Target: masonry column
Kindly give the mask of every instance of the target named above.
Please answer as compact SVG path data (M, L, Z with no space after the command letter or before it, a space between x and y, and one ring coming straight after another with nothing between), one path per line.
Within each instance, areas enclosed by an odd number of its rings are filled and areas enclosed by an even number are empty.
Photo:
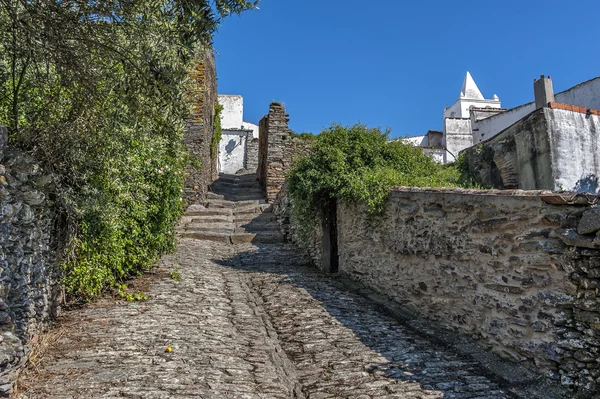
M280 191L285 179L287 172L291 166L291 132L288 127L289 117L284 107L281 103L274 102L270 104L269 114L262 118L259 124L259 155L258 178L261 182L265 191L268 203L272 203Z

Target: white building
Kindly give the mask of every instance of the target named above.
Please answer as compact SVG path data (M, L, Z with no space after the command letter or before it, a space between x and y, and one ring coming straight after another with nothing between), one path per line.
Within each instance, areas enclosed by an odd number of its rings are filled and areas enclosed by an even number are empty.
M247 167L248 146L248 142L258 138L259 132L258 125L243 121L243 97L239 95L218 95L218 102L223 108L221 115L222 138L219 144L219 173L234 174L238 171Z
M502 108L500 100L495 93L491 99L485 99L471 75L467 71L458 100L451 106L445 109L443 115L444 120L442 132L429 131L427 135L407 138L403 140L420 146L437 161L443 163L450 163L456 161L459 152L478 143L490 139L533 112L537 109L535 102L528 103L511 109ZM575 86L554 96L556 102L576 105L593 109L600 109L600 77ZM541 81L549 81L550 86L552 85L551 78L542 77Z

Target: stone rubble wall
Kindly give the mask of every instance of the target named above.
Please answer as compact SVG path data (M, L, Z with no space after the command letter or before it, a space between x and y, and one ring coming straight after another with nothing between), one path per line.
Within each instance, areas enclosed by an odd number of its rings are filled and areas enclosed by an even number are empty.
M41 329L56 313L60 295L60 290L54 256L53 243L54 216L50 210L49 194L52 186L52 177L45 175L38 165L27 155L15 150L5 148L7 136L4 127L0 126L0 334L0 397L8 397L19 370L24 364L30 351L30 343L35 342Z
M273 102L270 106L269 113L263 117L259 123L259 147L257 176L264 188L268 203L273 203L276 199L285 181L287 174L292 169L294 160L307 155L310 151L311 141L296 138L292 138L291 131L288 126L289 116L281 103Z
M248 171L253 173L257 173L259 161L259 139L250 137L247 138L246 145L246 163L245 167Z
M338 204L338 245L340 274L391 298L408 309L425 316L443 326L471 336L500 355L539 370L566 386L578 390L581 397L592 397L600 388L600 211L597 196L554 194L547 191L492 191L396 188L392 190L384 216L369 216L364 207Z
M312 261L316 265L321 265L323 257L323 232L321 219L316 221L309 232L303 236L300 232L297 224L293 222L292 209L292 202L287 190L287 183L284 183L273 204L273 213L277 216L281 231L286 241L296 244Z
M289 117L283 105L275 102L270 105L269 113L260 120L259 127L259 164L258 168L259 172L258 178L263 186L267 198L267 202L272 203L275 199L285 180L285 173L289 167L290 159L290 155L287 150L287 144L291 139L291 132L288 127Z
M184 135L184 142L194 162L187 166L184 192L187 205L202 202L205 198L209 186L218 176L218 157L211 155L211 145L214 128L215 107L217 99L216 67L213 49L209 47L201 51L190 74L193 83L189 94L193 105L191 115L186 124Z

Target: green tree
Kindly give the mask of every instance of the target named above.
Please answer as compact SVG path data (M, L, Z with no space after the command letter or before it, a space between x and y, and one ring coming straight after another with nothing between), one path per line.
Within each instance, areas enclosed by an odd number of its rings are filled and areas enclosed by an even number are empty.
M152 265L158 255L174 247L174 225L182 211L183 168L186 163L186 154L182 144L183 125L190 112L189 75L195 59L211 45L211 38L222 18L254 7L256 3L240 0L194 1L154 1L0 0L0 123L8 127L12 144L31 152L57 179L56 206L68 224L62 227L70 232L70 244L64 258L65 284L70 293L88 298L98 295L105 286L115 286L129 275L139 273Z

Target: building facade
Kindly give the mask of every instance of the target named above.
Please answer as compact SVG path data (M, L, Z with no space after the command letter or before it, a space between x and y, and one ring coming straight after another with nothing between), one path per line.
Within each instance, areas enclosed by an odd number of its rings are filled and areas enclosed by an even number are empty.
M218 95L218 102L223 108L221 115L222 138L219 144L219 173L234 174L240 171L256 169L258 154L258 138L259 130L257 125L247 122L243 120L244 107L243 102L243 97L239 95Z

